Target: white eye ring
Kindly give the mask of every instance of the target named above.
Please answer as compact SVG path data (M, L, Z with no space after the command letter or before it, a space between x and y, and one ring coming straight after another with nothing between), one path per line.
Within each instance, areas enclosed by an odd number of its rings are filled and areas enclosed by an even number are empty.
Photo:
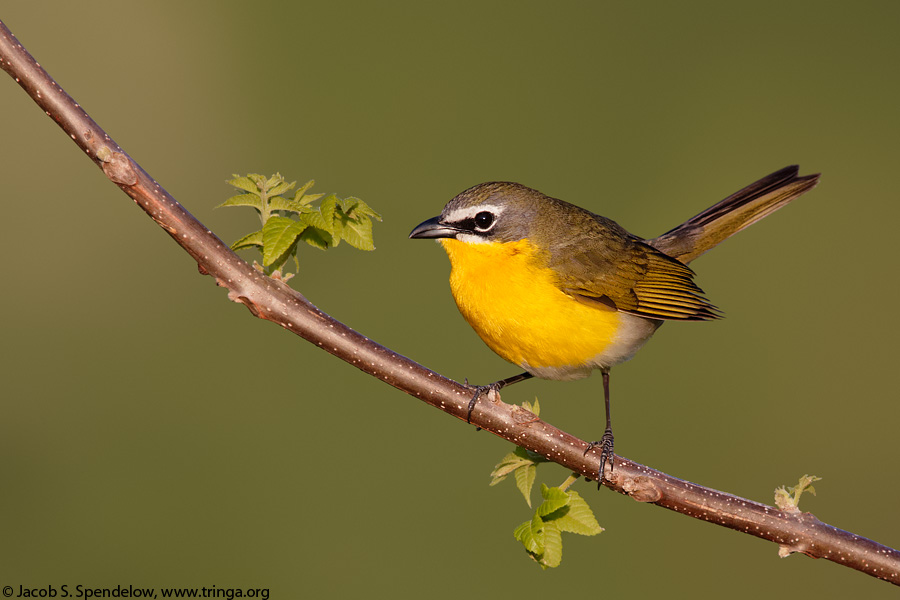
M474 220L476 230L483 232L489 231L494 225L496 221L495 215L488 211L480 211L475 215Z

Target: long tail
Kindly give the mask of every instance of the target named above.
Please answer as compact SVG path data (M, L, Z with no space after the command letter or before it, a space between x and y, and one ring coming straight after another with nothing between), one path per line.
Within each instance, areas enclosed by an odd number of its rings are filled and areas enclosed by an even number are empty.
M774 212L814 187L818 181L820 174L798 176L798 166L794 165L782 169L763 178L735 193L668 232L646 242L663 252L687 264L732 235Z

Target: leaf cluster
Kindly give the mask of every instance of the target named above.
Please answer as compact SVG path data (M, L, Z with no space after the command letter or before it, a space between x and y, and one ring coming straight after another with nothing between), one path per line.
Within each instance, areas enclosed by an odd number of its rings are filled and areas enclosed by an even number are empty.
M567 489L577 479L574 474L560 487L549 487L542 483L541 490L543 501L535 510L532 518L518 526L514 531L514 536L524 547L529 556L545 569L559 566L562 558L562 532L592 536L603 531L586 501L576 492ZM535 482L537 465L548 460L540 455L518 447L506 456L493 468L491 486L495 485L512 474L527 504L531 507L531 491ZM540 407L536 399L534 405L524 402L523 407L537 415Z
M603 531L585 500L576 491L567 491L559 487L551 487L541 484L541 493L544 500L537 508L532 519L521 524L514 532L514 537L523 544L528 554L544 569L560 566L562 557L562 533L566 532L589 536L596 535Z
M792 486L788 487L782 486L775 490L775 503L778 508L785 511L792 512L799 511L799 504L800 498L804 492L808 492L816 496L815 488L811 484L822 479L815 476L805 475L800 478L797 486Z
M334 194L308 193L314 184L312 179L295 191L296 182L287 182L277 173L269 178L259 174L235 175L227 183L242 192L225 201L220 206L246 206L255 209L260 217L261 228L240 238L231 245L232 250L255 248L262 254L262 267L266 274L280 274L288 259L293 259L295 267L299 269L297 253L300 241L322 250L339 245L342 240L359 249L374 250L372 219L381 220L381 216L359 198L351 197L340 199Z

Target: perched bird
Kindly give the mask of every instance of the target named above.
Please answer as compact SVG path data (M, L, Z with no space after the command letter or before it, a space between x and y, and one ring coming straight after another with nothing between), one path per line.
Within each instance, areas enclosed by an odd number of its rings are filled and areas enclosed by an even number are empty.
M592 442L586 451L601 446L601 465L597 480L602 482L607 461L612 469L614 446L610 415L609 369L631 358L666 320L700 321L718 318L720 314L694 282L694 273L687 264L732 235L777 210L815 186L820 175L798 176L798 166L789 166L755 182L657 238L645 240L631 234L611 220L517 183L505 182L482 183L463 192L447 203L440 215L415 226L409 238L438 239L451 261L450 287L461 314L494 352L526 372L476 389L469 406L469 418L480 395L532 377L566 381L589 376L595 368L602 372L607 427L600 441Z

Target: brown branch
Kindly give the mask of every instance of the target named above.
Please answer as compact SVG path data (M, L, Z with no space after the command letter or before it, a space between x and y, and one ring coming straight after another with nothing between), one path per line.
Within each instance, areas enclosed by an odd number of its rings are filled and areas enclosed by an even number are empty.
M255 316L278 324L367 373L464 421L472 388L446 378L378 344L330 317L282 282L264 276L241 259L191 215L116 144L32 58L5 26L0 22L0 65L103 171L197 261L201 273L212 275L220 286L227 288L229 299L245 304ZM603 484L638 501L652 503L687 515L778 543L780 554L799 552L840 563L900 586L900 555L898 551L823 523L810 513L785 511L684 481L617 456L614 471ZM525 409L503 403L495 393L479 403L472 416L472 423L588 478L594 478L600 463L596 454L583 455L588 444L542 421Z

